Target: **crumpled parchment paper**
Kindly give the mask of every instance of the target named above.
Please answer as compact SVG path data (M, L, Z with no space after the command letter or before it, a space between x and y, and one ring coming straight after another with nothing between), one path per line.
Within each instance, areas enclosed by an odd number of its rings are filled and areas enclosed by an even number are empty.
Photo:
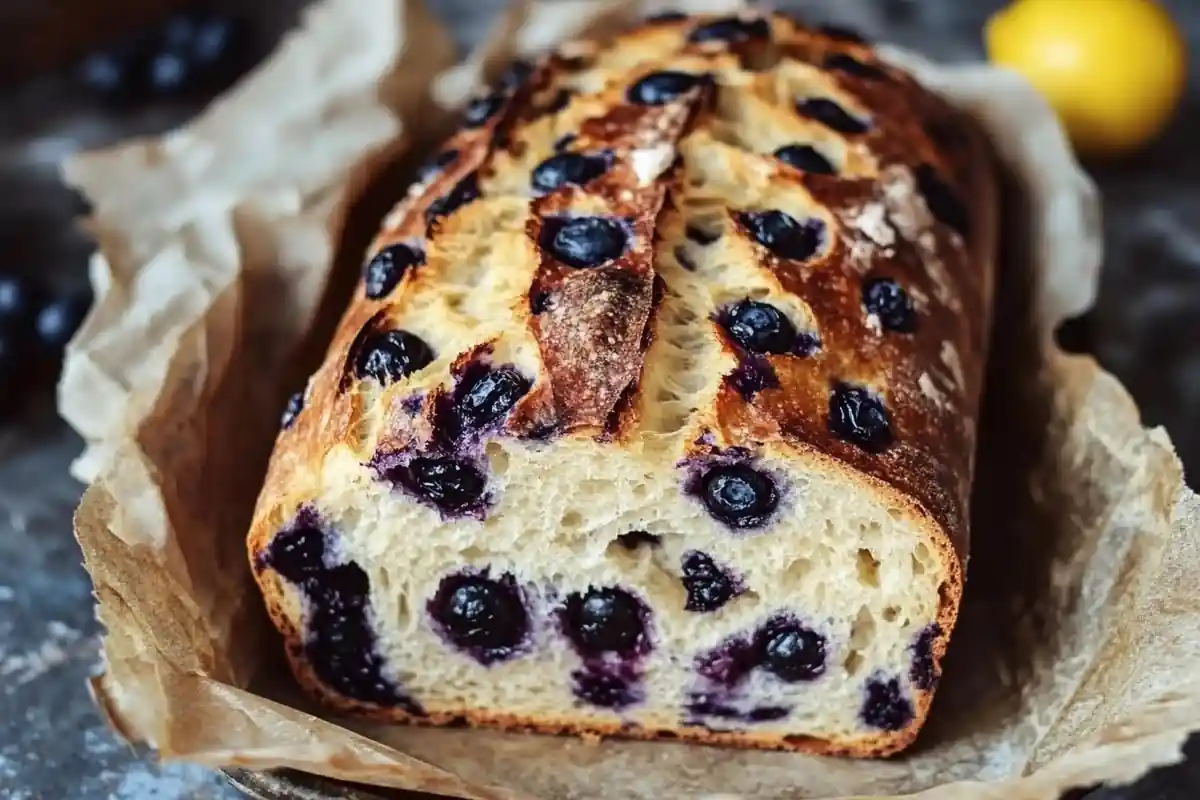
M1130 779L1176 758L1188 732L1200 727L1200 501L1182 485L1181 468L1163 431L1143 429L1128 393L1089 358L1064 356L1051 342L1052 325L1092 303L1101 247L1095 190L1076 165L1047 106L1017 78L985 67L940 68L909 53L887 52L978 117L990 131L1007 176L995 344L981 429L970 580L934 710L916 749L897 759L867 762L656 743L592 742L520 734L373 726L324 718L295 693L247 568L242 541L285 396L319 357L378 217L404 189L404 164L436 137L475 81L515 54L528 54L659 4L594 0L516 3L481 49L455 67L448 37L416 0L322 0L269 61L192 124L172 134L74 158L63 172L95 205L87 224L101 246L91 268L98 302L70 349L60 392L61 411L88 443L74 471L90 484L76 516L76 529L106 628L106 671L92 683L97 702L123 737L153 745L164 758L254 769L288 767L351 781L475 798L844 797L1051 798L1070 787ZM737 3L696 0L694 8L732 7Z

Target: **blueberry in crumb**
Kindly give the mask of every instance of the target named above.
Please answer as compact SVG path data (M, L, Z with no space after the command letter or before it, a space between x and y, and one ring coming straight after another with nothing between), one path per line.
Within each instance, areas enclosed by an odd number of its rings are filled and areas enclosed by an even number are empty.
M517 403L530 389L532 383L511 366L502 366L491 370L478 370L464 378L463 382L456 388L454 410L460 434L472 429L478 430L493 424L507 416Z
M298 391L290 396L281 417L281 429L286 430L292 427L304 407L304 391Z
M862 287L862 301L867 312L874 315L878 318L883 329L894 332L907 333L915 332L917 325L917 316L908 293L894 279L883 277L868 280Z
M800 332L797 336L793 352L800 357L807 357L815 353L820 350L821 344L820 339L815 335L809 332Z
M552 293L545 291L535 291L530 296L530 310L535 315L539 315L549 310L552 305Z
M434 596L427 604L427 611L437 623L443 636L453 644L469 652L482 663L489 664L511 657L525 640L529 629L528 613L513 576L507 573L495 580L485 571L481 574L456 574L443 578Z
M630 236L627 227L623 222L611 218L594 216L550 219L544 222L540 245L554 257L566 265L577 268L595 267L620 257L629 248Z
M672 102L701 84L707 78L702 75L672 70L666 70L648 74L631 85L627 90L626 95L629 102L639 105L660 106Z
M748 528L762 525L774 511L778 504L778 493L772 480L767 475L744 464L714 466L704 476L701 483L701 495L706 508L714 517L735 528Z
M941 178L933 167L927 164L923 164L916 167L915 174L918 188L934 218L964 236L969 234L969 214L960 196Z
M82 324L92 304L92 295L86 291L78 291L53 296L39 308L33 322L33 327L37 343L44 352L54 357L59 357Z
M826 640L822 635L787 617L780 617L769 621L758 634L756 638L762 667L782 680L789 682L811 681L824 674L826 666Z
M933 643L941 633L940 627L936 622L922 629L912 646L913 661L910 672L910 678L915 686L919 689L928 691L933 688L937 681L938 677L934 662Z
M573 692L577 698L597 707L618 710L634 705L643 700L642 695L630 677L618 674L606 669L592 668L572 672Z
M777 374L771 364L765 358L752 354L743 354L734 370L729 374L729 382L740 395L749 402L759 393L766 389L778 388L780 385Z
M734 43L742 41L769 38L771 34L770 26L766 19L759 17L748 20L732 16L711 21L695 28L688 36L689 43L701 43L715 41Z
M750 352L761 354L783 354L791 351L796 343L797 331L788 318L776 307L767 303L745 299L728 309L722 318L723 325L736 342Z
M416 172L416 182L423 184L428 183L443 172L446 168L456 160L459 154L458 149L448 148L437 154L419 167Z
M40 293L34 283L20 274L0 274L0 330L11 332L31 330L33 320L41 303Z
M855 29L848 26L832 24L824 24L817 27L818 32L833 40L857 44L866 44L867 40L861 33Z
M894 442L889 415L881 400L866 388L838 382L831 393L828 423L832 433L840 439L871 453L880 453Z
M573 593L567 597L562 616L565 632L582 655L589 656L610 653L629 655L644 651L647 645L645 620L649 612L639 600L627 591L613 587L593 588L584 593Z
M484 475L472 465L456 459L447 457L416 457L409 463L404 480L412 491L430 502L439 509L446 512L461 512L475 504L482 498L486 483Z
M877 81L886 80L890 77L880 68L874 65L866 63L844 53L830 55L824 62L825 68L845 73L854 77Z
M879 677L873 677L867 682L866 695L861 711L861 716L864 723L873 728L889 731L898 731L908 726L915 716L911 702L905 697L898 680L894 677L886 680Z
M803 116L814 120L835 131L846 134L863 134L869 130L869 125L863 120L849 113L833 100L826 98L808 98L796 104L797 111Z
M716 648L697 656L694 663L697 673L706 680L724 687L732 687L737 684L757 666L759 660L755 645L747 638L735 636L724 641Z
M617 537L617 542L626 550L633 551L638 549L643 546L654 548L661 544L661 536L655 535L643 530L637 530L628 532Z
M402 329L372 333L363 340L355 362L355 373L361 379L373 379L384 385L397 381L423 368L433 361L433 353L427 344L417 336Z
M688 239L703 246L709 245L720 239L721 235L720 229L712 230L698 223L690 223L686 226L685 233Z
M316 519L308 519L301 513L295 526L278 532L271 541L263 561L291 583L302 585L308 579L326 571L325 556L325 531L316 524Z
M425 214L427 223L431 223L443 216L451 215L461 207L475 201L480 195L476 172L472 172L462 178L454 187L431 203L426 210Z
M826 157L815 148L809 145L799 144L794 144L782 147L776 150L773 155L779 160L800 171L813 174L832 175L836 174L836 168Z
M698 551L690 551L684 555L682 566L682 580L687 592L685 610L695 612L709 612L719 609L740 592L738 582L716 564L708 554Z
M559 153L544 160L532 171L531 184L535 190L548 193L568 184L582 186L604 174L608 170L610 163L610 154Z
M780 706L763 706L751 709L747 716L748 720L752 722L774 721L785 718L790 714L791 708Z
M507 100L504 95L497 93L492 93L474 99L469 103L463 113L463 125L467 128L477 128L482 126L497 113Z
M566 133L561 136L554 142L553 147L554 151L558 153L565 152L575 140L578 137L573 133Z
M379 252L365 265L363 273L364 293L367 298L377 300L386 297L396 287L407 270L424 262L425 254L421 249L402 243L398 243L387 246Z
M785 212L777 210L742 212L738 214L739 220L757 242L771 252L783 258L794 260L805 260L817 253L824 241L824 225L819 219L812 219L801 222Z

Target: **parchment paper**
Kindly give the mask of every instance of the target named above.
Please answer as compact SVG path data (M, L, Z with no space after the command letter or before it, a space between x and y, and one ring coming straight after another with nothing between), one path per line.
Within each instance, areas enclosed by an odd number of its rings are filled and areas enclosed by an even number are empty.
M247 569L242 541L284 399L318 359L377 219L403 190L405 166L446 124L439 107L460 102L472 82L514 53L535 52L568 33L610 24L640 4L583 0L515 5L483 48L453 70L448 38L414 0L324 0L271 60L193 124L172 134L73 159L64 173L95 205L87 224L101 245L91 269L99 301L70 349L60 392L61 411L88 442L74 472L90 484L76 516L76 533L95 584L108 664L91 688L113 726L129 740L152 744L164 758L255 769L290 767L347 780L477 798L845 797L1052 798L1065 788L1136 778L1151 766L1175 761L1187 732L1200 727L1200 501L1182 485L1180 466L1163 431L1144 429L1125 389L1087 358L1065 356L1051 342L1052 325L1091 304L1100 254L1098 201L1045 105L1019 79L985 68L941 69L909 54L888 51L983 120L1008 171L996 335L981 433L970 580L933 713L916 749L899 759L867 762L653 743L596 743L519 734L373 727L322 719L295 692Z

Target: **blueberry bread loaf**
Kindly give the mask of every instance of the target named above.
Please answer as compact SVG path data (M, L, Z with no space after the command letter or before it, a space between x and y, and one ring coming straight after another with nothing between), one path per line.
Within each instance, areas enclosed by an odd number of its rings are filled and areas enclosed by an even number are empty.
M967 121L847 31L805 28L781 14L662 17L607 42L571 42L537 64L519 63L465 109L461 126L385 220L324 363L288 405L248 540L251 565L300 683L333 709L385 720L704 742L862 756L893 754L913 741L928 712L960 601L968 543L966 516L990 304L996 204L988 151Z

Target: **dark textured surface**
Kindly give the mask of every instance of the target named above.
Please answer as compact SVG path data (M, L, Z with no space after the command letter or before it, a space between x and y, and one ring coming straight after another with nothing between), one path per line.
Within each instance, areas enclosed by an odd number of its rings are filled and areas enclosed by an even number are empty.
M240 795L215 773L189 766L156 766L112 737L93 709L82 681L97 665L97 629L91 613L90 589L70 532L70 516L81 489L67 475L68 462L79 450L79 441L53 418L51 392L34 394L28 414L0 431L0 726L0 798L30 798L183 798L232 800ZM1200 348L1200 190L1200 161L1187 134L1200 120L1200 92L1194 87L1176 125L1156 147L1125 163L1092 168L1104 191L1109 250L1098 311L1086 330L1101 361L1123 379L1138 399L1148 423L1166 425L1193 476L1200 467ZM66 153L133 133L163 130L194 110L180 105L115 116L79 99L64 80L48 76L0 98L0 253L5 267L52 275L64 284L81 283L88 244L66 226L79 201L54 181L54 162ZM869 36L898 41L947 60L978 57L980 25L1000 0L802 0L799 8L836 10L820 16L855 25ZM1200 746L1193 740L1191 763L1157 772L1130 789L1103 789L1089 796L1098 800L1190 800L1200 795ZM467 42L476 38L488 20L481 7L499 7L499 0L431 0ZM1169 0L1194 47L1200 43L1200 5L1189 0ZM276 28L300 0L287 0L272 11ZM269 797L308 796L276 791Z

